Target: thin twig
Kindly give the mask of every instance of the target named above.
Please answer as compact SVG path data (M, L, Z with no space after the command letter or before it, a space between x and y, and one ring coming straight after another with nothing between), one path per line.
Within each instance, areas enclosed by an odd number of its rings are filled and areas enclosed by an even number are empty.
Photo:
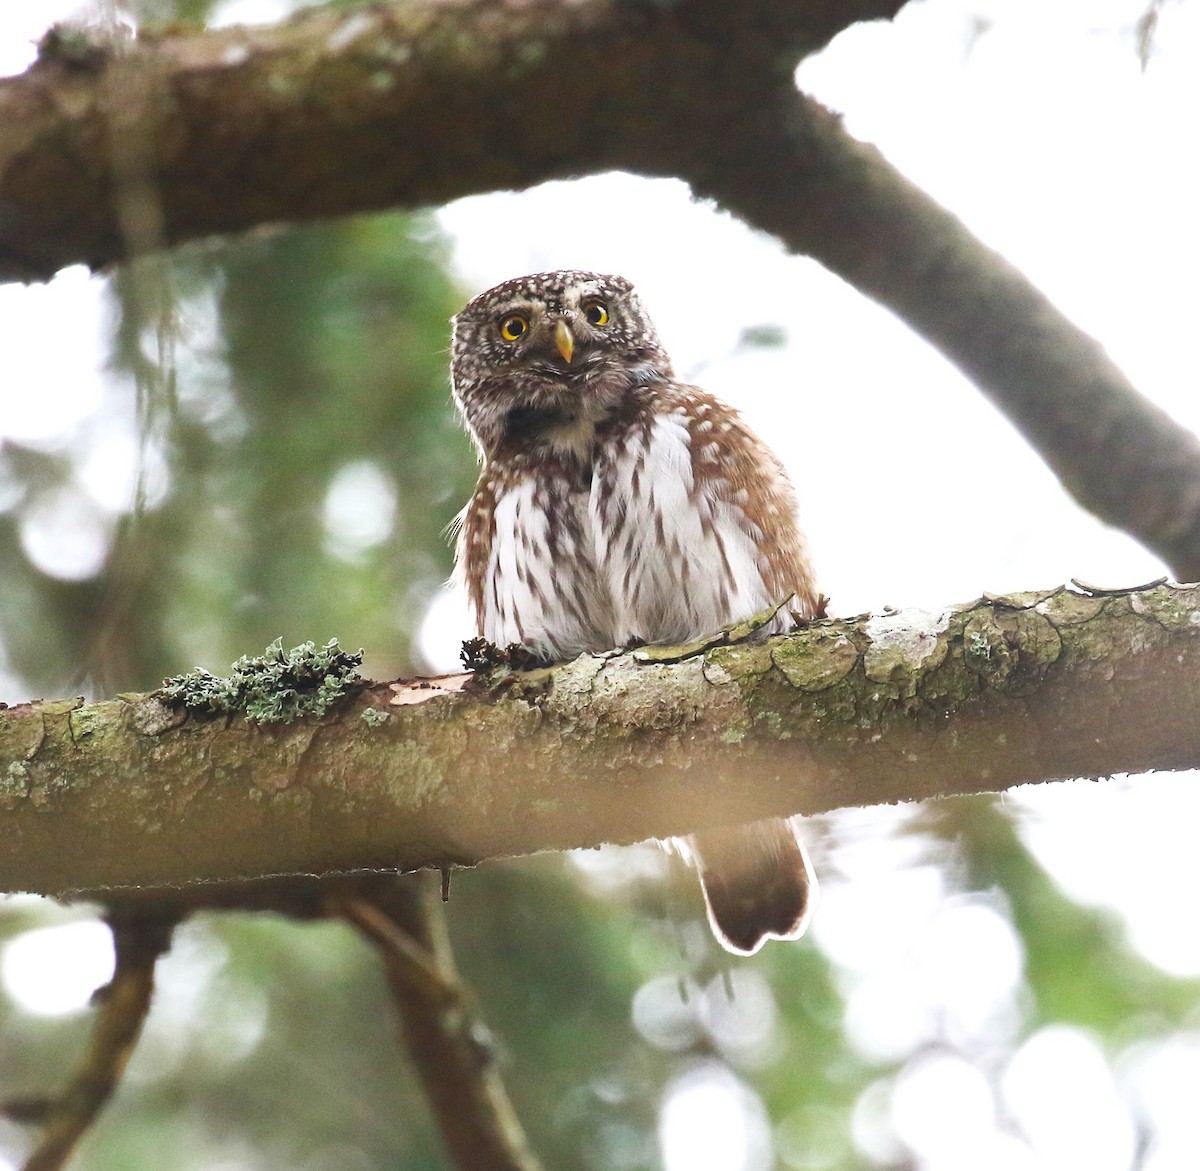
M360 930L387 958L389 980L403 982L410 993L442 1009L455 1005L461 1000L461 990L456 983L450 983L436 967L433 955L402 930L390 916L364 894L348 896L343 893L330 900L330 907Z
M534 1155L501 1081L488 1031L478 1016L472 997L455 970L439 894L418 876L409 874L382 888L376 884L357 893L343 893L330 900L329 910L344 917L378 947L383 958L392 994L401 1018L403 1036L450 1155L459 1171L540 1171L540 1163Z
M98 1008L89 1045L70 1082L59 1096L48 1101L42 1138L24 1165L23 1171L57 1171L65 1166L79 1142L115 1090L131 1056L150 1007L156 959L168 949L174 921L152 920L108 920L113 933L116 961L112 981L95 995Z
M1142 591L1154 589L1167 583L1169 579L1167 576L1161 576L1153 580L1138 585L1123 587L1103 587L1086 582L1074 577L1070 579L1071 584L1084 593L1093 597L1119 596Z

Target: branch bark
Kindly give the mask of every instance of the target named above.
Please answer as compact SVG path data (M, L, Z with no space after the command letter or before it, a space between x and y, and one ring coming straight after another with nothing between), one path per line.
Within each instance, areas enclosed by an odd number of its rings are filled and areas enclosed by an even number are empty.
M278 221L294 222L389 207L437 204L462 195L618 167L672 175L698 134L697 113L710 131L734 118L741 91L722 92L719 83L742 73L759 90L765 77L788 80L797 61L856 20L891 16L901 0L808 1L764 0L733 6L710 0L660 6L637 0L423 0L388 4L308 11L272 27L188 32L147 29L132 43L90 42L82 29L44 41L40 60L20 77L0 80L0 279L44 279L66 264L82 262L97 267L126 258L149 238L167 245ZM131 166L142 169L160 218L143 232L121 200ZM719 140L708 152L714 166L724 149Z
M129 696L103 703L41 701L0 712L0 801L6 829L0 848L0 889L57 894L117 887L163 887L280 875L470 865L499 856L685 834L733 821L1000 789L1024 783L1200 766L1195 714L1200 701L1200 587L1167 586L1100 598L1061 589L986 600L936 613L914 612L817 623L810 630L768 642L678 649L651 648L512 675L488 687L466 676L368 688L333 714L284 726L255 727L238 718L205 720L169 710L153 697Z

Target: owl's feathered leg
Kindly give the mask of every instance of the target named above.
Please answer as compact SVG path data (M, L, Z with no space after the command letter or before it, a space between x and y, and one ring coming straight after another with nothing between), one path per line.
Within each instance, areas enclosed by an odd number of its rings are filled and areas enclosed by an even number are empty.
M719 942L731 952L742 955L754 955L767 939L797 939L804 933L816 903L818 887L809 858L791 820L769 819L691 837L686 844L699 872L712 928Z

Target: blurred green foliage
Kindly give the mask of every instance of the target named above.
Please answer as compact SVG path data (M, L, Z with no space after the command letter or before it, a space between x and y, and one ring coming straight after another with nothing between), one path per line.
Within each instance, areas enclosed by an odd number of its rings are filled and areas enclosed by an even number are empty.
M19 526L38 502L65 490L81 495L71 469L86 453L78 447L47 451L5 445L0 475L20 489L20 503L0 515L0 612L9 665L37 691L61 691L89 680L97 693L151 688L182 666L200 665L220 673L249 647L338 636L344 645L369 647L376 675L395 674L411 663L411 636L427 602L449 573L451 552L441 534L470 490L474 463L449 404L445 363L449 318L462 301L445 275L445 246L426 220L381 215L332 226L263 234L236 244L215 244L125 268L112 280L116 318L108 410L140 425L142 501L118 521L109 557L96 577L70 583L40 572L21 549ZM377 531L349 545L327 519L327 500L346 472L363 511L379 513Z

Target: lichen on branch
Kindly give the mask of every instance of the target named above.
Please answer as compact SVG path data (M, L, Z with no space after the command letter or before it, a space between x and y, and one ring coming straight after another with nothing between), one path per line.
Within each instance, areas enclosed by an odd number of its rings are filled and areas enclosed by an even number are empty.
M364 653L342 651L336 638L318 648L311 640L284 652L281 639L276 639L261 656L243 656L233 663L229 676L217 676L201 668L168 678L154 695L170 708L183 709L196 716L239 715L259 725L281 723L286 725L303 716L323 716L330 707L364 684L358 672Z

